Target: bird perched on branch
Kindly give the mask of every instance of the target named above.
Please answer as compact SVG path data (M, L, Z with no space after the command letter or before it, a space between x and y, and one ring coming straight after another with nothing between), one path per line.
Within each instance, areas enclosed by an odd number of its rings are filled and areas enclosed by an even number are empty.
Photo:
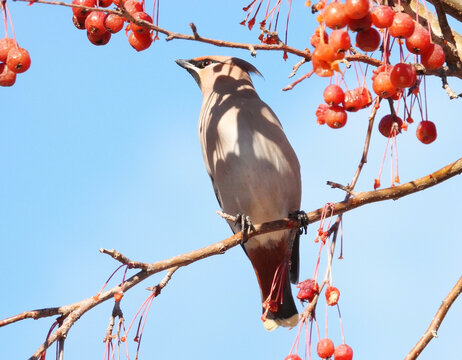
M202 91L203 99L199 120L199 134L205 166L212 181L216 196L223 211L229 214L240 214L241 222L228 221L234 233L241 231L246 219L250 219L255 224L284 218L300 209L301 189L300 166L296 155L284 133L280 122L269 106L261 100L254 88L250 74L261 75L255 67L242 59L222 56L208 56L185 60L177 60L178 65L186 69L194 78ZM272 330L279 326L294 327L298 321L298 313L293 299L289 280L294 283L298 281L299 249L298 228L278 231L253 237L243 243L243 247L253 266L260 286L263 309L262 319L267 330Z

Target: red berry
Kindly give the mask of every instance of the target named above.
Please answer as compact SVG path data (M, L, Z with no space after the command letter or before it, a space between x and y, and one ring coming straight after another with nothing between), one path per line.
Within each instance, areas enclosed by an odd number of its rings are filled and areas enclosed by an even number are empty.
M325 88L323 95L325 102L329 105L338 105L342 103L344 99L345 95L341 87L337 85L333 84L330 85Z
M445 56L444 51L440 45L436 44L430 44L430 45L426 52L421 55L421 62L427 69L431 70L435 70L441 68L444 64L445 60Z
M328 288L327 286L325 293L326 301L329 306L333 306L337 304L339 299L340 294L339 290L335 287L333 287L329 286Z
M150 33L137 33L131 32L129 36L128 40L130 44L135 50L140 51L144 50L148 48L149 48L152 43L152 37Z
M335 106L330 106L326 111L324 116L326 124L330 127L336 129L343 127L346 124L347 120L347 115L344 108L339 106L333 105Z
M139 2L136 0L128 0L124 2L124 6L127 11L128 12L133 15L134 14L138 12L142 12L143 10L143 5Z
M319 293L319 286L315 280L311 279L308 279L303 281L296 285L296 287L300 289L298 295L297 293L297 298L302 301L307 301L311 302L315 296ZM318 110L321 106L321 104L318 108ZM326 111L327 113L327 108Z
M104 24L107 16L107 14L103 12L99 11L92 11L87 17L85 21L85 27L89 33L96 35L101 35L107 32Z
M415 84L417 80L416 69L411 64L403 63L399 63L393 66L392 70L390 74L390 79L393 85L399 88L405 88L410 87Z
M0 39L0 62L6 62L7 57L10 50L15 46L17 46L17 44L15 40L14 39L5 37L5 38Z
M4 63L0 63L0 86L7 87L11 86L15 83L16 79L16 73L10 69Z
M327 109L328 109L328 105L324 104L320 104L317 109L315 114L317 119L317 123L320 125L321 125L325 124L325 120L324 116Z
M369 12L369 0L346 0L345 7L345 11L347 15L350 19L359 19L365 17Z
M329 45L331 45L337 53L342 52L344 53L346 51L351 47L351 42L350 37L347 31L343 30L333 30L329 37L328 41Z
M419 140L420 141L425 144L429 144L433 142L437 137L437 132L435 124L431 121L423 120L418 125L416 131L416 135Z
M118 15L114 14L109 14L106 18L104 24L106 31L110 32L111 33L116 33L120 31L123 28L124 24L124 18Z
M414 30L413 34L409 37L405 39L405 43L408 51L414 54L420 54L426 52L429 48L431 44L431 40L429 32L423 27L419 24L416 24Z
M390 35L396 38L406 38L412 35L414 31L415 25L413 20L411 16L406 13L396 13L393 19L393 23L389 28Z
M104 33L100 34L90 33L88 30L87 32L87 36L90 42L93 44L98 46L105 45L108 43L111 37L111 33L110 33L106 31Z
M321 43L325 44L328 43L328 39L329 39L328 35L324 28L322 28L318 27L317 29L316 27L314 34L311 36L310 41L311 45L314 47L316 47ZM321 39L321 33L323 34Z
M398 135L401 131L401 129L403 122L401 118L395 115L390 114L385 116L380 120L379 125L379 131L382 135L386 137L390 137Z
M345 344L342 344L336 347L334 353L334 360L352 360L353 358L353 352L352 348Z
M349 18L346 13L344 4L339 2L334 2L327 5L324 10L323 19L327 27L334 29L340 29L346 26L349 22Z
M368 14L364 17L359 19L351 19L348 24L349 29L352 31L357 32L364 31L370 29L372 25L372 21L370 13L366 13Z
M295 354L291 354L289 355L284 359L287 360L302 360L302 359L299 355Z
M148 27L142 26L132 23L130 25L130 29L134 32L141 34L142 33L149 33L150 29ZM143 20L152 23L152 19L147 13L143 12L138 12L134 14L133 13L133 17L138 20Z
M84 16L79 16L73 15L73 19L72 17L73 23L77 29L82 30L86 29L85 28L85 25L86 15Z
M397 90L396 86L392 84L390 76L390 72L381 72L375 76L372 83L373 91L379 96L383 98L387 98L391 97L395 94Z
M371 16L373 24L378 28L388 28L392 25L394 16L395 16L395 13L391 7L386 5L381 5L374 8L371 13Z
M379 32L375 29L374 28L370 28L370 29L363 31L357 33L356 38L356 46L360 48L361 50L366 51L373 51L377 50L379 46L381 41L381 37Z
M333 46L329 44L319 44L314 51L312 56L329 64L337 60L337 53Z
M19 47L13 47L8 53L8 55L6 63L9 69L17 73L22 73L26 71L30 68L31 62L29 53L26 49Z
M73 0L72 3L74 5L79 5L89 7L95 7L96 5L96 1L94 0ZM86 9L78 8L72 8L73 14L78 17L76 18L86 17L89 13L90 11Z
M319 340L319 341L317 345L317 353L320 358L325 359L329 358L334 354L334 350L335 350L334 344L331 339L327 338L326 338Z
M99 6L105 8L111 5L114 2L111 0L99 0Z

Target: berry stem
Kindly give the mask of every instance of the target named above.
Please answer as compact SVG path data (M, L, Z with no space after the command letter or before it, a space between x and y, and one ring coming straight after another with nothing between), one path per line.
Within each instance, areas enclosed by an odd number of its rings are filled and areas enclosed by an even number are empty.
M16 46L17 48L19 47L16 40L14 29L12 18L8 7L5 1L4 5L4 9L6 9L6 10L10 24L12 33L13 34L13 38L15 41Z
M339 320L341 332L342 340L345 345L345 339L343 325L342 318L339 305L337 302L337 307L339 316Z

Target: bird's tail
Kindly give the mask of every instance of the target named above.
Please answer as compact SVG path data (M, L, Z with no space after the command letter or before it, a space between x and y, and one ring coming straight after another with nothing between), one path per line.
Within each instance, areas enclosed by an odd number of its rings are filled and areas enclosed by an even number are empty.
M289 278L289 262L286 253L287 242L282 239L278 241L272 239L262 242L258 240L252 244L246 244L245 249L247 254L250 259L255 271L260 286L263 309L263 313L262 318L265 329L271 331L275 329L279 326L290 327L294 327L298 322L299 318L292 294Z

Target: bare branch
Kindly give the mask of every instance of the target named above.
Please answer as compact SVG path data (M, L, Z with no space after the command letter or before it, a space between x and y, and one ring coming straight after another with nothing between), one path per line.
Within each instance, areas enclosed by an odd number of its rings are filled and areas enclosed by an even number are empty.
M430 325L422 337L408 354L405 358L405 360L415 360L429 343L433 338L437 336L437 332L448 311L454 302L461 293L462 291L462 277L460 277L456 284L443 301L437 312L434 317Z

